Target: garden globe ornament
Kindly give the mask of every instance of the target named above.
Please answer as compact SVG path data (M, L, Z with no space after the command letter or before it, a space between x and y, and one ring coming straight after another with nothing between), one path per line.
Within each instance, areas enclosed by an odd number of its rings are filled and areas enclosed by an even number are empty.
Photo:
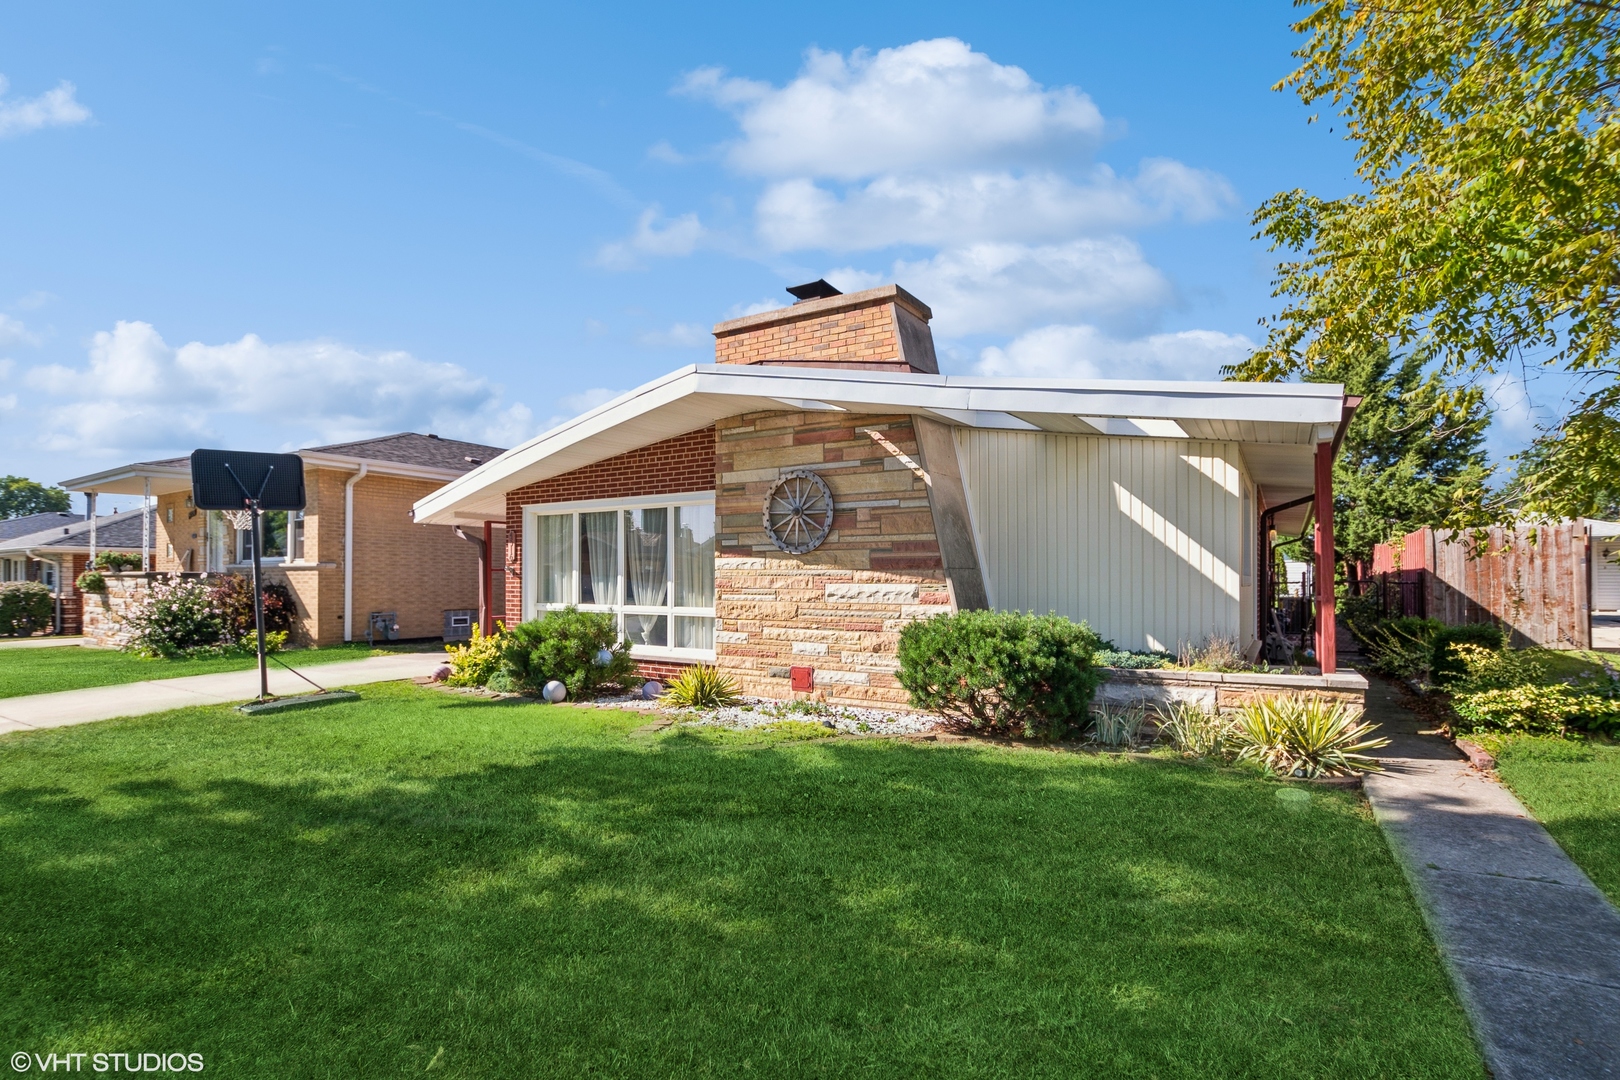
M595 655L594 661L597 666L606 667L612 663L613 659L613 654L611 650L606 648L601 648Z
M641 692L641 696L643 700L653 700L659 697L663 692L663 686L656 680L649 680L642 685Z
M546 702L554 704L560 703L567 698L567 688L560 680L551 680L544 685L542 692L542 697Z

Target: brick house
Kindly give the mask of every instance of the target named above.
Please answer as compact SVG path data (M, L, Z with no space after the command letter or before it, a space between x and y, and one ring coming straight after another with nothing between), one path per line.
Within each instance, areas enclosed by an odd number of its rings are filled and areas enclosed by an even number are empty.
M451 619L463 634L480 611L487 620L501 616L501 564L490 565L483 552L501 550L494 536L475 535L451 526L418 525L410 517L414 501L501 454L499 448L415 433L404 433L297 451L304 462L306 509L300 513L265 514L265 545L261 560L267 581L286 585L298 607L293 639L300 644L327 645L350 640L435 638L444 635ZM251 533L234 529L225 515L192 507L189 457L128 465L63 482L66 489L84 492L92 504L98 494L133 494L156 498L151 532L135 550L145 552L148 569L161 573L250 573Z
M899 631L911 620L966 607L1050 611L1085 620L1121 647L1158 648L1221 634L1258 650L1262 521L1279 530L1301 528L1311 499L1331 530L1331 490L1319 481L1354 403L1334 385L999 379L940 376L925 304L895 285L846 295L821 282L793 289L797 304L715 325L716 364L684 367L545 433L417 502L418 522L505 525L508 610L526 619L567 604L616 613L645 674L663 677L692 662L716 663L761 697L809 692L838 702L902 704L895 654ZM1317 646L1332 671L1331 631Z
M59 634L79 634L83 628L84 597L76 582L96 553L91 540L92 522L73 513L48 512L0 521L0 584L15 581L36 581L49 588L54 598L53 631ZM139 509L99 517L95 523L100 551L139 554L143 529ZM150 512L145 530L149 534L153 526Z

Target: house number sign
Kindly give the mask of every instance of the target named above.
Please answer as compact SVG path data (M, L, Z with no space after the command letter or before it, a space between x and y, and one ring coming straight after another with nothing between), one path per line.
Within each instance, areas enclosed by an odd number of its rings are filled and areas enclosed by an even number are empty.
M762 512L763 525L775 546L790 554L805 554L821 545L829 533L833 518L833 500L828 486L820 476L808 470L795 470L783 473L766 495Z

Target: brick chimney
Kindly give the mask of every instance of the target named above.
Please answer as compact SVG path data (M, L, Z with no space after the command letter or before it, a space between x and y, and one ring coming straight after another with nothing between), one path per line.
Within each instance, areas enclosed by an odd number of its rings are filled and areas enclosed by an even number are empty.
M796 295L810 295L791 306L719 323L712 329L716 340L716 363L939 373L929 322L932 310L896 284L842 295L822 281L788 290Z

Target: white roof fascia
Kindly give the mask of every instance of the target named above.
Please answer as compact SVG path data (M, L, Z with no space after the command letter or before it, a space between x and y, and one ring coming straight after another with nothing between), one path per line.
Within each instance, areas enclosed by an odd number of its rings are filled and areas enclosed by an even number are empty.
M139 495L143 493L143 481L149 480L156 481L151 488L154 495L189 488L191 483L189 466L170 466L135 464L111 469L61 482L59 486L71 491Z
M387 475L399 477L442 481L449 481L464 475L463 471L366 458L298 451L299 455L307 465L319 468L332 468L356 472L362 464L366 465L368 475Z
M1272 423L1336 425L1342 417L1343 389L1336 384L1280 384L1001 379L804 368L705 364L683 367L564 423L461 476L415 503L415 519L421 523L453 523L493 514L505 490L545 477L540 472L522 475L561 452L661 410L672 410L665 423L636 430L635 445L643 445L702 427L724 416L782 408L784 399L857 412L928 412L958 426L1044 430L1014 414L1171 419L1217 419ZM575 468L634 447L630 446L580 462Z

